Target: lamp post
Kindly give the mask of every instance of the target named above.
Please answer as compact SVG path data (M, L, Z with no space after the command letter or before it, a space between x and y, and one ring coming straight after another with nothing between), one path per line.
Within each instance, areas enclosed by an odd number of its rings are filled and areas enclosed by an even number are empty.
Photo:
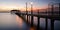
M27 21L28 23L28 14L27 7L28 3L26 1L26 11Z
M31 6L31 26L33 26L33 2L30 2Z
M52 1L50 5L51 5L51 22L50 20L51 24L51 30L54 30L54 19L53 18L54 14L53 10L54 12L54 3Z
M27 1L26 3L26 15L27 13Z
M31 13L32 15L33 7L33 2L31 2Z

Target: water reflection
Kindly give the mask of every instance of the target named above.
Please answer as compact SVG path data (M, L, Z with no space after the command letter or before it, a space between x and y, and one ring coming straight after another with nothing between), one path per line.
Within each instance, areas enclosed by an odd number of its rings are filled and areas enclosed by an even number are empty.
M29 29L29 25L28 27L27 24L21 20L23 19L14 14L8 13L0 13L0 30L28 30Z
M16 29L17 30L19 29L19 30L29 30L30 27L31 27L26 24L23 20L23 19L16 15L15 14L10 14L10 13L0 13L0 29L4 29L5 30L5 29ZM57 30L59 29L60 30L60 21L56 21L54 22L55 25L54 25L54 29ZM40 19L40 27L42 27L45 28L45 19L43 18ZM36 24L37 25L37 17L34 17L34 24ZM48 28L50 28L50 19L48 19ZM30 23L31 19L29 20ZM30 17L31 18L31 17Z
M20 29L23 30L29 30L30 28L31 27L27 25L23 20L23 19L16 15L16 20Z
M12 15L9 13L0 13L0 27L4 27L2 28L8 27L6 28L11 27L16 27L17 23L16 22L16 15Z
M21 18L16 15L16 20L20 27L21 29L23 24L22 18Z

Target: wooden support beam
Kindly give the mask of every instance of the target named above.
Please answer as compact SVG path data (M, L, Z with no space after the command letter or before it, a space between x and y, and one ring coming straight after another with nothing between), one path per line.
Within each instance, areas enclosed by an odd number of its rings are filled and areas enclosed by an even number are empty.
M27 12L27 24L28 22L28 10Z
M59 4L59 17L60 15L60 2Z
M48 18L46 16L45 22L46 22L45 26L45 30L49 29L48 28Z
M49 29L48 28L48 18L46 16L45 20L46 24L45 22L45 30ZM48 17L48 13L46 9L46 13Z
M53 20L54 15L53 10L54 12L54 5L52 3L51 7L52 7L51 11L52 9L51 14L51 30L54 30L54 18Z
M33 26L33 16L31 16L31 26Z
M40 20L39 13L39 9L37 13L38 13L37 21L38 19L37 23L38 21L37 26L37 30L40 30L39 26L40 28Z
M55 20L51 19L51 30L54 30L54 21Z
M36 18L38 19L37 23L38 21L37 26L37 30L40 30L39 26L40 28L40 17Z
M31 19L29 15L29 21L30 23L30 19Z
M33 26L33 10L31 10L31 26Z

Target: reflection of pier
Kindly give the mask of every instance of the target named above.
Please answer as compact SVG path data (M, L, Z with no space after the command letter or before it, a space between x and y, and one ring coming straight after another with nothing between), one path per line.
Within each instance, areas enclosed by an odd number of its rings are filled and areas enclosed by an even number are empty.
M38 9L38 11L37 14L33 14L33 13L32 14L28 14L28 13L26 14L26 13L21 13L21 12L20 13L16 13L18 16L22 17L26 23L31 25L31 27L36 27L37 30L40 30L41 28L40 28L40 18L45 18L45 22L47 23L45 25L46 27L45 27L45 30L47 30L48 27L48 19L50 19L51 22L51 30L54 30L54 22L55 20L59 20L60 21L60 14L59 13L60 12L60 4L59 4L59 12L55 12L58 13L57 15L54 15L54 12L53 11L54 9L53 9L53 5L51 5L52 7L51 9L52 11L51 12L41 12L43 14L45 13L48 14L48 15L41 15ZM33 18L34 18L34 16L37 17L38 22L36 26L34 25L34 23L33 23ZM29 21L31 19L31 24L28 22L28 16L33 16L31 18L29 17ZM26 15L28 15L26 20ZM52 15L49 15L49 13ZM27 20L27 21L26 21Z

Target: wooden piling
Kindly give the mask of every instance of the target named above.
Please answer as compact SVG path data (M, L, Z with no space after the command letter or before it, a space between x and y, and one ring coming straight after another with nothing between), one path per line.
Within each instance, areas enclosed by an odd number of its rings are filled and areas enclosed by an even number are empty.
M31 26L33 26L33 11L31 9Z
M37 26L37 30L40 30L39 26L40 28L40 17L38 17L38 19L37 23L38 21Z
M38 15L37 20L38 18L37 25L37 30L40 30L39 26L40 28L40 20L39 13L39 9L37 13L38 13Z
M27 22L28 24L28 11L26 11L26 14Z
M60 15L60 2L59 4L59 17Z
M54 21L55 20L51 19L51 30L54 30Z
M45 30L49 29L48 28L48 18L46 16L45 21ZM48 17L48 13L46 9L46 13Z
M31 19L29 15L29 21L30 23L30 19Z
M48 18L46 16L45 23L46 21L45 26L45 30L47 30L48 26Z
M54 11L53 13L54 9L54 5L52 3L51 7L51 11L52 9L51 14L51 30L54 30L54 21L53 16L54 18Z

